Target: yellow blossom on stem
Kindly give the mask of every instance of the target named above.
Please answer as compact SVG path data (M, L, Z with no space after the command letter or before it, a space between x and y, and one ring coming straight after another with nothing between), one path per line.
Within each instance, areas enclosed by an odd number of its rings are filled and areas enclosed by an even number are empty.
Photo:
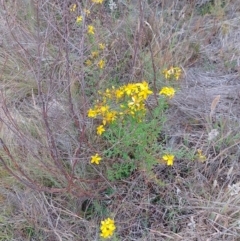
M169 69L165 69L161 72L163 73L165 78L168 79L175 78L177 81L181 75L182 71L179 67L170 67Z
M145 81L141 82L143 83L136 83L138 84L136 85L140 87L140 93L139 91L138 96L144 98L142 99L146 100L148 96L149 95L153 93L149 88L148 83Z
M88 66L92 65L92 61L89 59L85 61L85 64Z
M161 72L163 73L165 78L168 79L172 76L170 75L173 75L173 71L170 67L169 71L168 69L165 69Z
M93 156L91 156L91 163L94 164L94 163L98 165L99 165L100 160L102 159L99 155L98 153Z
M104 50L105 48L105 44L101 43L98 44L100 45L98 45L100 50Z
M108 238L112 236L116 228L115 224L113 219L108 218L102 221L101 222L101 226L100 228L101 232L100 236L104 238Z
M176 79L177 80L178 80L182 73L182 71L179 67L175 67L175 72L174 76Z
M163 87L159 93L159 94L164 95L171 98L175 95L175 91L174 88L170 87Z
M84 13L88 16L90 14L90 10L86 9L84 9Z
M140 100L135 96L133 96L132 99L132 101L128 102L128 106L131 110L136 111L140 109L141 105L141 100Z
M105 124L110 123L116 120L116 118L117 112L115 111L111 111L107 112L104 116L103 121L103 125L107 125Z
M109 110L109 106L107 105L103 106L101 106L99 112L103 115Z
M124 95L124 90L121 88L117 89L115 92L115 96L117 100L121 99Z
M174 161L174 155L168 154L167 154L162 157L164 161L166 161L168 166L172 166Z
M94 3L102 4L103 2L103 0L92 0L93 4Z
M93 58L97 58L99 54L98 51L92 51L91 54L92 59Z
M76 23L80 24L81 23L83 18L81 17L83 16L78 16L76 19Z
M75 12L77 7L77 5L76 4L72 4L70 7L70 11L73 12Z
M139 92L138 86L136 84L132 84L130 83L126 85L124 89L125 92L128 96Z
M94 35L95 33L95 29L93 25L88 25L88 34Z
M89 109L88 112L88 117L93 118L95 118L97 115L98 114L96 110L92 109Z
M98 135L102 135L103 131L104 133L105 131L104 125L101 125L97 127L97 133Z
M206 157L206 156L202 154L202 150L200 149L197 150L198 155L197 156L199 160L199 161L204 162L205 162L207 158Z
M105 61L101 59L98 63L98 67L101 69L103 69L105 65Z
M153 92L150 90L147 81L136 83L130 83L117 88L114 87L108 88L104 91L97 91L101 97L101 99L97 101L93 108L88 110L88 117L93 118L97 117L102 120L102 124L97 127L97 135L102 135L103 132L105 132L105 126L113 122L117 119L123 120L125 116L131 116L139 122L143 120L147 112L145 105L145 101L148 96Z
M115 91L116 90L112 89L111 90L107 88L103 94L104 97L108 99L113 99L114 96L113 95Z

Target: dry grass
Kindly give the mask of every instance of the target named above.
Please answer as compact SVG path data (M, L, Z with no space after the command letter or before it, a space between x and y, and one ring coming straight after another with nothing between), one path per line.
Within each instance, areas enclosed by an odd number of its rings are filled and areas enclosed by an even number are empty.
M77 27L74 19L68 10L73 1L30 1L2 1L0 13L0 77L1 87L0 136L1 140L0 195L1 208L0 223L0 240L22 241L27 240L72 241L99 240L99 224L102 219L109 216L113 217L117 227L116 236L111 240L147 240L238 241L240 236L240 178L239 147L240 143L239 102L240 97L239 72L240 34L239 19L240 8L237 0L229 1L144 1L116 1L117 9L112 13L107 3L91 8L94 14L87 17L86 24L94 23L96 27L95 42L89 41L81 28ZM170 148L180 153L172 168L159 163L149 171L139 165L129 178L111 182L107 179L106 170L111 160L100 166L89 165L89 157L107 147L108 143L95 135L95 125L86 115L88 109L97 97L97 91L108 87L147 79L151 86L158 89L166 83L161 73L164 67L179 66L185 71L179 82L172 83L178 90L176 95L169 103L169 107L166 113L167 120L161 133L159 144L166 149ZM97 63L92 68L85 65L93 47L102 42L106 43L106 48L102 54L107 64L103 70L97 72ZM198 149L202 150L207 159L202 163L195 157ZM90 1L76 1L80 12L83 8L82 2L90 7ZM219 134L210 141L209 136L213 129Z

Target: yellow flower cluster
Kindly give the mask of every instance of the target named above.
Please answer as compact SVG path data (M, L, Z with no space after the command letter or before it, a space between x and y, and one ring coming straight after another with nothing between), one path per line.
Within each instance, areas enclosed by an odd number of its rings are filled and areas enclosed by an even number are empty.
M159 94L162 95L164 95L170 98L171 98L175 95L175 91L174 88L170 87L164 87L160 90Z
M102 134L105 130L104 126L108 123L112 123L116 118L117 117L117 113L115 110L111 110L109 106L108 105L104 105L104 103L97 103L94 107L93 109L89 109L88 113L88 117L93 118L97 118L95 117L99 116L102 118L102 122L103 124L98 126L97 129L97 133L98 135L102 135Z
M72 12L75 13L77 9L77 4L75 3L71 5L69 9L71 13ZM76 18L76 23L80 25L83 19L83 16L82 15L78 15ZM87 9L83 9L83 14L84 12L87 17L90 13L90 10ZM90 32L91 35L94 29L90 29L91 34ZM88 28L88 32L89 34L89 30Z
M88 25L88 31L87 31L89 35L94 35L95 33L95 29L93 25Z
M101 69L103 69L105 66L105 62L102 58L98 63L98 67Z
M99 52L104 50L105 46L105 44L101 43L99 43L98 46L98 50L96 50L92 51L89 57L90 58L86 60L85 63L87 66L91 66L95 60L99 57ZM98 59L97 65L99 69L103 69L104 68L106 63L104 59L100 59L99 61Z
M174 79L178 80L180 77L182 73L182 70L178 67L171 67L168 69L164 69L162 73L163 73L166 79Z
M113 219L108 218L102 221L101 222L101 226L100 228L101 232L100 236L104 238L108 238L112 236L116 228L115 224Z
M145 101L149 95L153 93L149 88L148 82L144 81L137 83L130 83L126 85L116 88L112 87L111 89L106 89L103 93L99 92L101 96L101 101L98 100L94 107L88 110L88 117L95 118L100 117L102 120L102 125L97 127L97 134L100 135L105 131L104 126L113 122L118 118L122 118L125 115L130 115L135 118L145 117L144 116L146 112Z
M89 59L88 58L85 62L85 63L87 66L91 66L92 65L92 61Z
M87 17L88 15L89 17L90 11L91 10L86 9L83 10Z
M92 0L93 4L94 3L102 4L103 2L103 0Z
M97 127L97 133L98 135L102 135L103 131L104 133L105 131L104 125L101 125Z
M174 161L174 155L170 154L167 154L162 157L165 162L166 162L168 166L172 166Z
M83 18L82 16L77 16L76 21L77 24L80 24L82 22Z
M84 15L87 16L90 14L90 10L86 9L83 9L83 15L80 15L76 16L76 24L80 26L85 17L84 16ZM86 60L85 63L87 66L91 66L93 62L94 59L98 58L99 52L97 51L92 51L89 59ZM91 36L95 35L95 27L91 24L89 24L86 29L88 35ZM99 69L103 69L105 66L105 61L104 59L100 59L97 63L97 65ZM70 12L76 12L77 8L77 4L75 3L70 6ZM105 44L103 43L99 43L98 45L98 49L102 51L105 49ZM102 4L103 2L103 0L92 0L93 3Z
M206 157L202 152L201 148L200 150L199 148L197 151L197 157L200 162L205 162L207 158Z
M100 50L104 50L105 48L105 44L101 43L99 43L99 48Z
M91 54L91 58L95 59L96 58L99 56L99 52L97 51L92 51Z
M77 7L77 5L76 4L72 4L70 7L70 12L75 12Z

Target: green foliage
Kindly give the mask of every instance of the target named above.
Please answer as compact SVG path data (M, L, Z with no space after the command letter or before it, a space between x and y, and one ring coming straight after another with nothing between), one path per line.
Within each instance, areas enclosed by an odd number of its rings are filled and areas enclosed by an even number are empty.
M222 0L211 0L207 2L206 3L201 5L202 6L197 7L197 11L200 15L205 16L203 15L210 14L217 15L221 12L222 14L222 11L226 4L226 1Z
M226 118L221 118L217 120L216 121L213 125L212 129L216 129L219 134L211 141L214 149L219 153L222 150L228 147L233 147L239 142L240 136L239 132L237 131L233 131L234 129L233 127L237 128L235 129L237 130L238 126L238 124L234 121L232 121ZM232 150L234 154L237 152L237 148L235 151L234 148Z
M28 238L29 239L33 238L34 234L35 236L35 231L34 227L30 226L25 226L27 227L24 227L22 231L24 232L24 233Z
M200 15L205 16L203 15L210 14L211 12L212 7L213 9L214 4L214 0L213 0L206 2L207 3L200 5L202 6L197 7L197 11Z
M107 166L107 176L109 180L118 180L126 178L130 176L131 174L138 166L145 167L150 170L155 163L156 165L156 159L154 156L161 148L157 140L158 136L162 129L163 124L165 120L164 112L166 108L166 104L165 100L161 99L157 108L154 109L145 120L138 121L130 116L126 117L123 121L116 121L110 125L104 136L109 146L108 150L105 151L105 155L110 158L114 160L121 160L121 163L115 163L111 166Z
M129 162L125 163L114 163L112 167L107 170L107 176L110 181L118 180L122 180L123 179L128 178L135 169L136 167L134 163L132 162Z
M84 201L81 208L81 212L83 212L83 216L87 219L90 220L95 216L106 216L107 214L107 208L105 204L104 203L97 200L92 201L88 199Z
M237 60L225 60L224 62L224 66L228 71L235 70L236 70L238 65Z

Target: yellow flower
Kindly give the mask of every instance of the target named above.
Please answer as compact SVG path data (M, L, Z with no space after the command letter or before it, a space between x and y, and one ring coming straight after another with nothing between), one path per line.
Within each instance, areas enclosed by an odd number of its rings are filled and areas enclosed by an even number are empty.
M140 93L139 91L138 96L144 98L142 99L146 100L148 96L149 95L153 93L149 88L148 83L145 81L141 82L143 83L137 83L137 87L138 85L140 89Z
M97 133L98 135L102 135L103 132L105 132L104 126L102 125L101 125L97 127Z
M110 99L111 99L112 96L114 91L113 89L111 90L107 88L103 94L104 97Z
M164 69L162 73L163 73L166 79L168 79L172 76L170 75L173 75L173 70L171 67L168 71L168 69Z
M162 73L163 73L166 79L176 78L174 79L178 80L181 75L182 71L179 67L170 67L170 69L164 69Z
M116 121L116 117L117 113L116 111L111 111L107 112L104 116L103 121L103 125L107 125L105 124L110 123L114 121L115 119Z
M98 51L92 51L91 54L92 59L93 58L97 58L99 54Z
M97 115L97 111L92 109L89 109L88 112L88 117L93 118L95 118Z
M98 165L99 165L100 160L102 159L99 155L98 153L93 156L91 156L91 163L94 164L94 163Z
M90 25L88 25L88 34L90 34L94 35L95 34L95 30L94 26Z
M132 99L133 100L128 102L128 106L131 110L136 111L140 109L141 105L141 100L140 100L135 96L133 96Z
M99 43L99 48L100 50L104 50L105 48L105 44L101 43Z
M98 67L101 69L103 69L105 65L105 61L101 59L98 63Z
M117 100L121 99L124 95L124 90L121 88L117 89L115 92L116 98Z
M102 221L101 222L101 226L100 228L101 232L100 236L104 238L108 238L112 236L116 228L115 224L113 219L108 218Z
M86 9L84 9L85 14L88 16L90 14L90 10Z
M88 66L92 65L92 61L89 59L85 61L85 64Z
M107 105L103 106L101 106L99 112L103 115L109 110L109 106Z
M166 161L168 166L172 166L174 161L174 155L168 154L167 154L162 157L164 161Z
M76 11L77 5L76 4L72 4L70 8L71 13L72 12Z
M171 98L175 95L175 91L174 88L170 87L163 87L159 93L160 94L167 96Z
M76 24L77 22L78 24L81 23L83 18L81 17L83 16L78 16L76 20Z
M182 71L179 67L175 67L174 70L175 71L174 76L176 79L177 81L181 75Z
M124 90L125 92L128 96L132 94L137 93L139 92L138 87L136 84L133 84L129 83L129 84L125 86Z
M93 3L97 3L102 4L103 2L103 0L92 0Z
M206 156L202 154L202 150L200 149L198 149L197 152L198 153L197 156L199 160L199 161L204 162L206 161Z

